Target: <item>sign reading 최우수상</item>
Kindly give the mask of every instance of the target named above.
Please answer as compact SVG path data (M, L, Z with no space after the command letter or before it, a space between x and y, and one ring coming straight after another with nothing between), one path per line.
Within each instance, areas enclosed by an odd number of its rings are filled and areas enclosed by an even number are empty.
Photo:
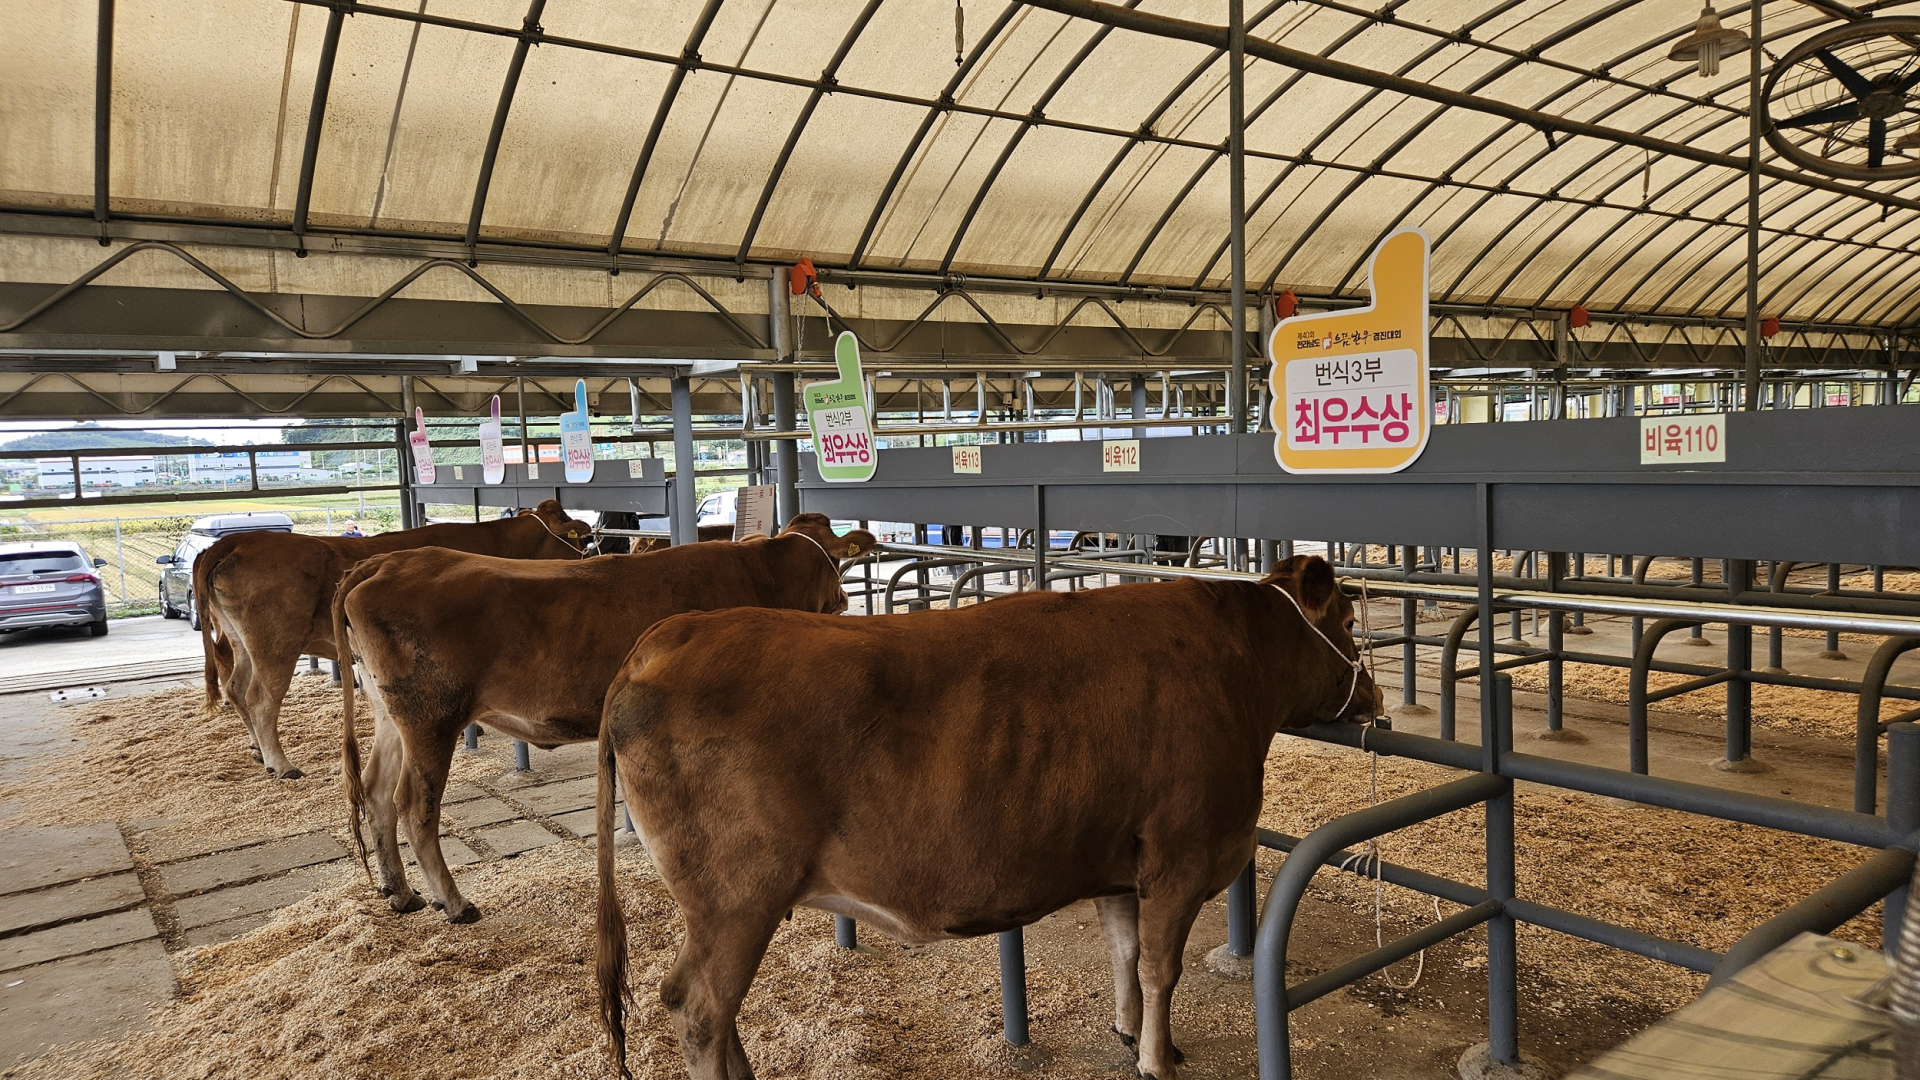
M1428 316L1428 238L1420 228L1402 228L1383 239L1372 254L1369 275L1372 303L1366 307L1292 317L1277 324L1268 342L1276 460L1289 473L1394 473L1407 467L1423 452L1430 434Z
M835 381L810 384L805 388L804 399L821 479L830 482L865 482L873 476L878 462L856 338L851 332L841 332L834 347L838 377Z

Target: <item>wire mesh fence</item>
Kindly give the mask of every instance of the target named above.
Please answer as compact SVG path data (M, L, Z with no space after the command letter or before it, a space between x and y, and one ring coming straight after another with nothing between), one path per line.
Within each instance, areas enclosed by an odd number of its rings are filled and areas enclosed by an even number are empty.
M89 557L106 561L98 570L107 593L110 618L159 613L159 579L164 568L155 560L175 552L199 515L154 515L63 521L20 521L0 524L0 542L60 540L78 543ZM350 521L369 534L400 528L398 504L344 507L306 508L247 506L247 512L283 513L292 519L294 532L313 535L340 535Z

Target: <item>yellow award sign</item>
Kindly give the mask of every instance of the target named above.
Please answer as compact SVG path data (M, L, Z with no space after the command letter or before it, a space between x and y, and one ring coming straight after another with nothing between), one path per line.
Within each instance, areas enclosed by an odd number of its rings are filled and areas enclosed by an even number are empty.
M1408 467L1423 452L1430 434L1428 314L1428 238L1421 229L1405 227L1384 238L1373 252L1369 269L1370 307L1291 317L1276 324L1268 343L1276 461L1289 473L1393 473Z

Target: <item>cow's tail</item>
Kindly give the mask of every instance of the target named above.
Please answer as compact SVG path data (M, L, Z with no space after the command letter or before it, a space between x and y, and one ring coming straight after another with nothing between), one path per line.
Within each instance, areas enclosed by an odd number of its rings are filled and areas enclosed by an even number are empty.
M212 557L200 557L195 560L191 571L193 600L199 619L204 661L203 672L206 698L204 707L208 713L216 712L221 702L220 679L216 653L219 646L215 639L211 585L214 560L225 555L221 553Z
M631 1079L626 1062L625 1014L632 998L628 980L628 934L614 879L614 842L616 803L616 761L608 721L604 712L598 740L598 785L596 803L596 827L598 890L596 969L600 996L600 1019L610 1041L610 1052L619 1077Z
M362 831L363 808L365 796L357 738L355 710L356 700L352 650L348 642L345 605L352 590L378 569L376 558L357 564L345 574L335 592L332 607L332 621L337 669L342 690L342 771L349 807L349 825L356 852L369 879L368 855Z

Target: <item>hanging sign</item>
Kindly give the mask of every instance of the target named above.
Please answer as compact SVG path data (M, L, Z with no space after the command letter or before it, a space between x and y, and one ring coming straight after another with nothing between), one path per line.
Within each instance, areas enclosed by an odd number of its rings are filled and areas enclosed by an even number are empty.
M956 474L980 474L982 470L982 451L979 445L956 445L951 447L952 471Z
M575 391L575 411L562 414L560 420L565 479L570 483L588 483L594 475L594 458L589 429L587 396L584 380L577 380Z
M775 533L775 509L776 485L741 486L736 490L734 531L733 538L737 542L754 535L772 537Z
M865 482L874 475L877 461L865 385L862 377L857 341L851 332L842 332L836 341L835 352L838 380L806 386L804 396L821 479L831 482Z
M1403 228L1386 237L1373 252L1368 276L1372 302L1368 307L1292 317L1276 324L1268 343L1276 460L1288 473L1391 473L1404 469L1420 456L1430 436L1428 314L1428 238L1420 228Z
M505 475L505 458L502 432L500 399L496 394L491 401L491 418L478 426L478 438L482 458L484 483L498 484L503 482Z
M416 406L415 412L416 428L408 434L414 463L416 484L431 485L435 483L436 473L422 409Z

